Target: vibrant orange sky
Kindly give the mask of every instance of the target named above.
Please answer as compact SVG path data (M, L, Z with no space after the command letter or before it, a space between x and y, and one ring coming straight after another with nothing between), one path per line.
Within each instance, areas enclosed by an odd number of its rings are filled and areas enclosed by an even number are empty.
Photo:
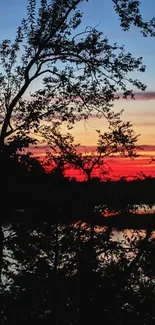
M115 110L119 110L123 108L125 110L121 118L126 121L130 120L133 124L136 134L140 134L139 139L137 144L143 147L143 150L138 152L139 153L139 157L133 160L126 158L107 158L106 161L111 168L110 176L117 178L123 176L135 176L141 172L147 175L155 175L155 163L154 161L150 164L151 157L155 157L155 93L151 92L145 92L147 93L137 94L135 100L120 100L115 103ZM100 129L103 133L107 128L105 121L101 119L95 117L91 117L87 122L82 121L77 123L72 132L75 137L76 141L87 147L88 151L94 150L95 146L97 142L97 134L95 130ZM41 146L39 149L35 151L35 154L43 156L44 154L44 150ZM71 171L72 176L76 176L79 174L75 171Z
M155 52L155 45L154 38L148 37L144 38L137 28L132 26L129 32L124 32L120 26L119 20L113 9L113 2L109 0L94 0L90 1L84 1L80 4L80 8L84 14L81 26L81 31L85 30L86 26L91 26L96 28L103 32L108 38L111 44L117 41L119 45L125 45L125 50L132 53L134 57L143 56L143 62L146 66L146 73L134 72L131 77L139 79L147 85L147 91L141 95L137 95L135 100L120 100L115 103L115 109L118 110L124 108L125 112L122 118L131 121L137 134L142 134L139 138L138 144L144 146L144 151L140 153L140 156L134 160L124 159L109 159L108 162L112 169L111 175L120 176L135 175L140 172L150 175L155 175L155 163L149 164L150 157L155 155L155 74L155 66L154 62ZM17 27L20 23L26 12L27 0L16 0L12 1L0 0L0 11L3 13L0 22L0 41L4 39L14 39ZM83 121L77 123L73 131L76 141L88 147L89 150L96 145L97 139L97 134L94 129L100 129L103 133L106 129L105 121L91 117L86 125ZM155 0L148 0L146 1L141 1L141 12L144 20L149 20L154 16L155 8ZM32 91L40 86L40 80L36 80L31 86L27 92ZM34 154L42 156L45 151L40 147Z

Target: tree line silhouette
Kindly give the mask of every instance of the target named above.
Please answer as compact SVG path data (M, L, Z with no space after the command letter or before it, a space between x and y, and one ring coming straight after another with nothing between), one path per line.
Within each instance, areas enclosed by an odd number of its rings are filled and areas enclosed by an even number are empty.
M112 324L119 319L120 323L137 324L151 324L155 316L152 307L154 296L154 226L154 215L138 215L135 210L135 205L147 205L151 208L154 203L154 198L147 196L148 191L154 186L155 182L154 178L139 179L129 182L124 180L104 182L96 178L86 182L71 181L63 176L59 178L56 169L48 173L35 167L30 170L17 161L8 171L8 190L7 195L12 198L10 205L2 210L2 226L1 241L3 245L3 252L1 260L1 324L25 324L29 321L46 324L72 324L99 323L101 319L108 324ZM119 241L115 234L116 230L123 228L124 235ZM128 234L126 230L133 221L133 225ZM11 174L16 175L12 188L12 181ZM143 227L143 217L145 222Z
M154 208L154 179L150 177L129 182L124 179L116 182L109 179L105 182L99 178L93 178L93 170L98 167L103 174L107 173L104 158L118 154L124 157L136 158L138 136L134 131L131 122L122 122L122 110L115 112L114 102L120 98L134 98L133 88L143 91L147 88L140 80L129 77L129 73L146 71L141 57L137 58L116 43L111 44L106 36L95 28L88 26L81 32L82 13L79 9L83 0L28 0L27 15L18 27L14 42L4 38L0 45L0 170L1 192L0 245L0 306L1 324L29 324L27 322L47 324L92 324L97 323L115 324L118 320L120 324L152 324L155 316L153 307L154 303L154 214L138 216L137 207ZM94 115L105 120L107 124L107 131L97 130L98 139L95 152L82 154L70 131L78 121L85 120ZM114 9L118 16L122 30L129 30L132 24L140 29L144 36L154 36L154 18L147 23L142 18L139 7L139 1L112 0ZM45 164L54 166L51 172L47 173L40 162L26 151L43 142L46 149ZM64 170L67 165L74 167L84 173L86 178L86 182L78 182L64 177ZM25 99L29 86L35 81L42 78L42 84ZM115 228L124 230L123 234L117 239ZM63 127L67 128L67 134L63 133Z

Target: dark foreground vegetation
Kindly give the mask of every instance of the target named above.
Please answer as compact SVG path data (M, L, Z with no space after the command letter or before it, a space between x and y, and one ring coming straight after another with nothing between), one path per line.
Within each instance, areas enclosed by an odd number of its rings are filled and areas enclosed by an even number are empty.
M137 208L144 205L152 208L155 202L154 191L155 180L151 178L139 179L129 183L124 180L102 182L98 179L92 179L93 170L97 168L106 174L105 157L112 157L118 154L124 157L136 158L138 134L137 136L130 121L122 121L122 110L115 111L113 103L120 98L134 98L133 90L144 91L147 87L135 76L146 71L141 57L135 57L116 41L112 44L104 33L93 27L82 24L83 16L82 7L86 0L27 0L27 13L17 30L14 40L4 39L0 44L0 185L1 189L0 224L0 324L7 325L49 324L56 325L125 324L136 325L153 324L155 317L155 267L154 256L155 248L154 229L155 225L154 214L137 216ZM155 37L155 18L145 22L140 11L140 2L133 0L112 0L110 4L118 17L122 31L129 31L131 26L138 27L143 36ZM107 130L96 130L98 137L95 153L84 155L79 151L79 147L70 131L78 121L87 121L90 116L95 116L106 122ZM39 143L46 146L47 161L57 167L48 175L36 159L31 159L31 154L24 155L25 148L30 149ZM63 167L69 165L85 173L88 181L79 183L75 180L70 181L63 176ZM34 93L28 94L33 83ZM116 228L123 231L116 232Z
M12 160L7 173L7 188L2 192L1 213L1 324L26 324L30 322L34 324L96 324L115 324L119 319L119 324L152 324L155 316L154 306L155 294L154 290L155 268L154 260L155 244L154 234L155 218L153 212L149 215L137 215L137 206L146 206L151 208L155 203L154 194L155 179L151 177L128 182L123 179L117 182L111 181L103 182L96 178L85 182L79 182L65 178L61 170L57 168L50 173L46 173L36 160L29 172L25 165ZM115 229L125 229L121 233ZM11 198L8 205L7 197Z

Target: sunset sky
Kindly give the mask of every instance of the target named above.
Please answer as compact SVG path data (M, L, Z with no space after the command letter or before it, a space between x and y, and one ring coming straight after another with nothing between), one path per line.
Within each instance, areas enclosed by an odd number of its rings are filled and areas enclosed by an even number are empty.
M143 62L147 67L145 73L136 73L132 74L133 77L138 78L147 85L147 89L145 93L137 94L135 100L120 100L115 103L115 108L116 110L124 108L125 111L123 115L123 120L129 120L133 123L135 132L140 135L138 144L143 146L144 150L140 153L140 157L133 161L126 159L110 159L109 163L113 171L113 175L133 175L141 171L147 174L155 174L155 163L149 164L151 155L155 157L155 63L155 38L144 38L136 28L132 27L129 32L123 32L119 25L119 20L113 9L113 5L111 0L91 0L88 3L84 2L79 6L84 13L83 22L80 28L83 30L86 26L90 25L105 33L103 34L108 37L110 43L118 42L119 45L124 45L126 50L130 52L136 57L143 56ZM0 25L0 41L7 38L13 39L17 27L24 16L26 11L27 0L0 0L0 7L1 16ZM96 144L97 136L95 129L100 129L104 132L105 126L104 121L91 116L87 124L82 121L77 124L73 132L76 138L76 141L90 148ZM141 8L143 17L147 20L155 16L155 0L142 0ZM29 91L39 86L39 82L34 83Z

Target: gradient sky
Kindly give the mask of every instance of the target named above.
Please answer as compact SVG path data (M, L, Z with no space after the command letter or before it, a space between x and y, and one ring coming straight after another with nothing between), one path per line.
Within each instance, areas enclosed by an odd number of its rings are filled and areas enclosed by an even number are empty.
M155 173L155 164L149 164L150 157L155 155L155 63L155 38L143 38L139 31L133 26L129 32L123 32L119 25L119 20L113 9L113 4L111 0L89 0L89 2L83 2L80 7L84 14L83 21L80 29L83 30L86 26L90 25L103 32L105 36L107 36L111 44L117 41L119 45L124 45L126 50L131 52L136 57L143 56L143 63L147 66L146 73L134 73L133 76L139 79L147 85L147 91L141 96L136 96L136 100L120 100L115 103L116 110L124 108L125 110L123 117L125 120L129 120L133 123L136 133L141 134L139 138L139 145L145 145L145 150L136 161L122 160L116 162L112 162L113 173L117 175L119 174L133 174L141 170L147 174ZM0 0L0 41L6 38L13 39L17 27L20 23L21 19L25 16L26 10L27 0ZM104 122L92 117L86 124L82 121L77 124L73 132L77 141L87 146L95 146L97 138L95 129L105 130L105 126ZM143 17L147 20L155 16L155 0L142 0L141 8ZM33 89L34 85L30 88Z

